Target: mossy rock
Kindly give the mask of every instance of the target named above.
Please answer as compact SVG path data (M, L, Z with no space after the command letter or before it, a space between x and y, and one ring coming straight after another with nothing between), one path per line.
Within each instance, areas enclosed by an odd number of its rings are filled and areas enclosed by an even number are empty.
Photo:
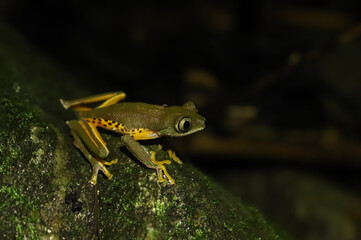
M158 183L155 171L144 167L119 144L119 136L101 133L110 150L109 159L119 158L118 164L108 167L114 176L110 181L101 174L98 179L98 200L95 194L95 189L88 181L91 175L91 166L75 147L65 122L75 116L61 108L58 98L74 98L90 94L86 89L80 88L72 77L36 51L18 34L4 24L0 24L0 102L0 200L0 239L98 239L99 235L104 239L283 239L272 226L268 224L257 210L246 206L236 198L230 195L189 164L179 165L175 163L169 165L168 172L177 180L173 186L168 183ZM167 158L167 152L159 150L156 157L160 160ZM145 147L157 150L157 145L152 142Z

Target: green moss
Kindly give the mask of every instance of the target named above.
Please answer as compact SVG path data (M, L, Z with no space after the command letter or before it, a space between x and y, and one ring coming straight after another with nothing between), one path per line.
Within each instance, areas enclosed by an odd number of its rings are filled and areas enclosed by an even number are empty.
M230 232L234 231L233 230L233 226L231 226L226 223L224 223L223 226Z
M195 232L195 236L192 236L188 239L195 240L208 239L208 237L206 233L201 229L196 229Z
M0 212L2 212L1 218L7 218L8 220L7 225L0 226L0 232L11 232L11 236L13 234L16 239L23 239L26 237L32 239L38 239L39 237L36 225L39 223L39 212L37 207L36 209L34 202L28 198L28 196L21 192L21 190L15 187L5 186L0 187L0 199L6 199L6 201L0 201ZM6 214L8 214L7 208L15 209L10 216ZM4 229L10 226L16 229L14 233L10 230Z
M96 239L96 225L101 229L103 239L257 239L276 239L277 235L273 227L266 222L258 212L245 206L189 164L180 165L173 163L166 167L176 182L173 186L166 182L158 183L155 171L144 166L119 145L119 137L111 134L102 134L110 151L109 157L105 160L119 159L118 164L107 168L114 176L110 181L101 174L98 179L99 200L100 212L97 212L93 186L88 183L91 173L91 166L73 145L73 141L64 122L72 117L70 113L61 112L58 99L83 95L84 87L76 86L76 82L38 55L14 34L0 23L0 109L0 180L1 184L0 197L3 201L0 204L0 238L8 239L21 238L35 239L42 238L75 239ZM76 193L78 200L84 203L81 212L73 212L71 204L66 205L63 200L68 193ZM157 160L168 160L168 155L163 149L157 152ZM151 150L158 150L157 144L150 144L146 147ZM61 120L63 114L69 114ZM54 82L50 87L49 82Z

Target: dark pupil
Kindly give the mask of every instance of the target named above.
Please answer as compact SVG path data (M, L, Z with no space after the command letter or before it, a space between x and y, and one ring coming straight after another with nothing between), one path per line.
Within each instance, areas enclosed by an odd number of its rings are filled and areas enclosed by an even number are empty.
M190 126L190 122L188 121L184 121L183 126L183 128L186 132L186 130L189 130Z

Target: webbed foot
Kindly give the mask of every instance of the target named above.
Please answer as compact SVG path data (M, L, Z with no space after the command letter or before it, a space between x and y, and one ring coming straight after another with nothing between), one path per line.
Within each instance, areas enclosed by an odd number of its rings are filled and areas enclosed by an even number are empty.
M155 158L155 156L156 152L152 151L151 150L151 155L150 157L152 162L158 165L161 169L157 169L157 174L159 183L160 182L164 182L165 180L163 176L163 174L165 175L170 183L173 184L175 183L175 181L169 174L166 169L164 165L165 164L169 165L171 162L170 160L158 161Z
M183 164L183 163L177 155L176 157L176 153L172 150L168 149L167 151L170 158L171 159L179 164ZM162 149L162 145L158 144L158 149L160 150Z
M171 150L167 150L168 153L170 158L174 161L178 163L179 164L183 164L183 163L180 159L180 158L176 156L176 153Z
M97 183L97 178L99 170L101 170L107 177L110 180L113 176L107 169L104 165L105 165L109 166L117 163L118 159L115 159L109 162L105 161L102 159L97 159L97 162L95 163L92 162L93 172L91 179L89 182L94 185L98 184Z

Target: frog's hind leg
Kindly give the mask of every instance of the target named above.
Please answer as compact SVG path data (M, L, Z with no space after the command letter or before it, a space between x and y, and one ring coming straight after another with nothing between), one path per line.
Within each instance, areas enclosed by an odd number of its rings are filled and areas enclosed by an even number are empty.
M71 130L71 133L74 139L74 145L81 151L91 164L93 168L93 173L90 182L96 186L98 173L100 169L110 180L112 177L112 175L107 169L104 165L108 165L109 166L116 163L117 159L109 162L105 161L97 156L107 157L108 151L105 145L101 146L103 141L93 137L95 133L92 133L92 129L90 124L88 124L84 121L77 121L75 120L67 122L67 123ZM97 155L91 154L88 149L92 152ZM85 143L87 147L83 144Z
M120 101L125 99L126 95L124 92L118 92L116 93L115 94L115 95L108 99L103 102L103 103L96 107L97 108L101 108L109 106L114 104Z
M91 164L93 169L93 173L90 182L91 184L96 185L97 183L97 178L99 170L100 170L110 179L112 178L112 174L107 170L103 163L98 160L92 155L89 152L85 147L81 141L79 137L75 132L76 131L71 130L71 134L73 135L74 139L74 145L81 151Z
M83 104L85 104L99 102L104 101L103 103L96 107L96 108L100 108L112 105L124 99L125 99L126 95L124 92L120 91L118 92L105 93L91 96L77 99L73 100L66 100L60 99L61 104L62 104L65 109L69 109L70 108L76 111L87 111L93 109L83 106Z

